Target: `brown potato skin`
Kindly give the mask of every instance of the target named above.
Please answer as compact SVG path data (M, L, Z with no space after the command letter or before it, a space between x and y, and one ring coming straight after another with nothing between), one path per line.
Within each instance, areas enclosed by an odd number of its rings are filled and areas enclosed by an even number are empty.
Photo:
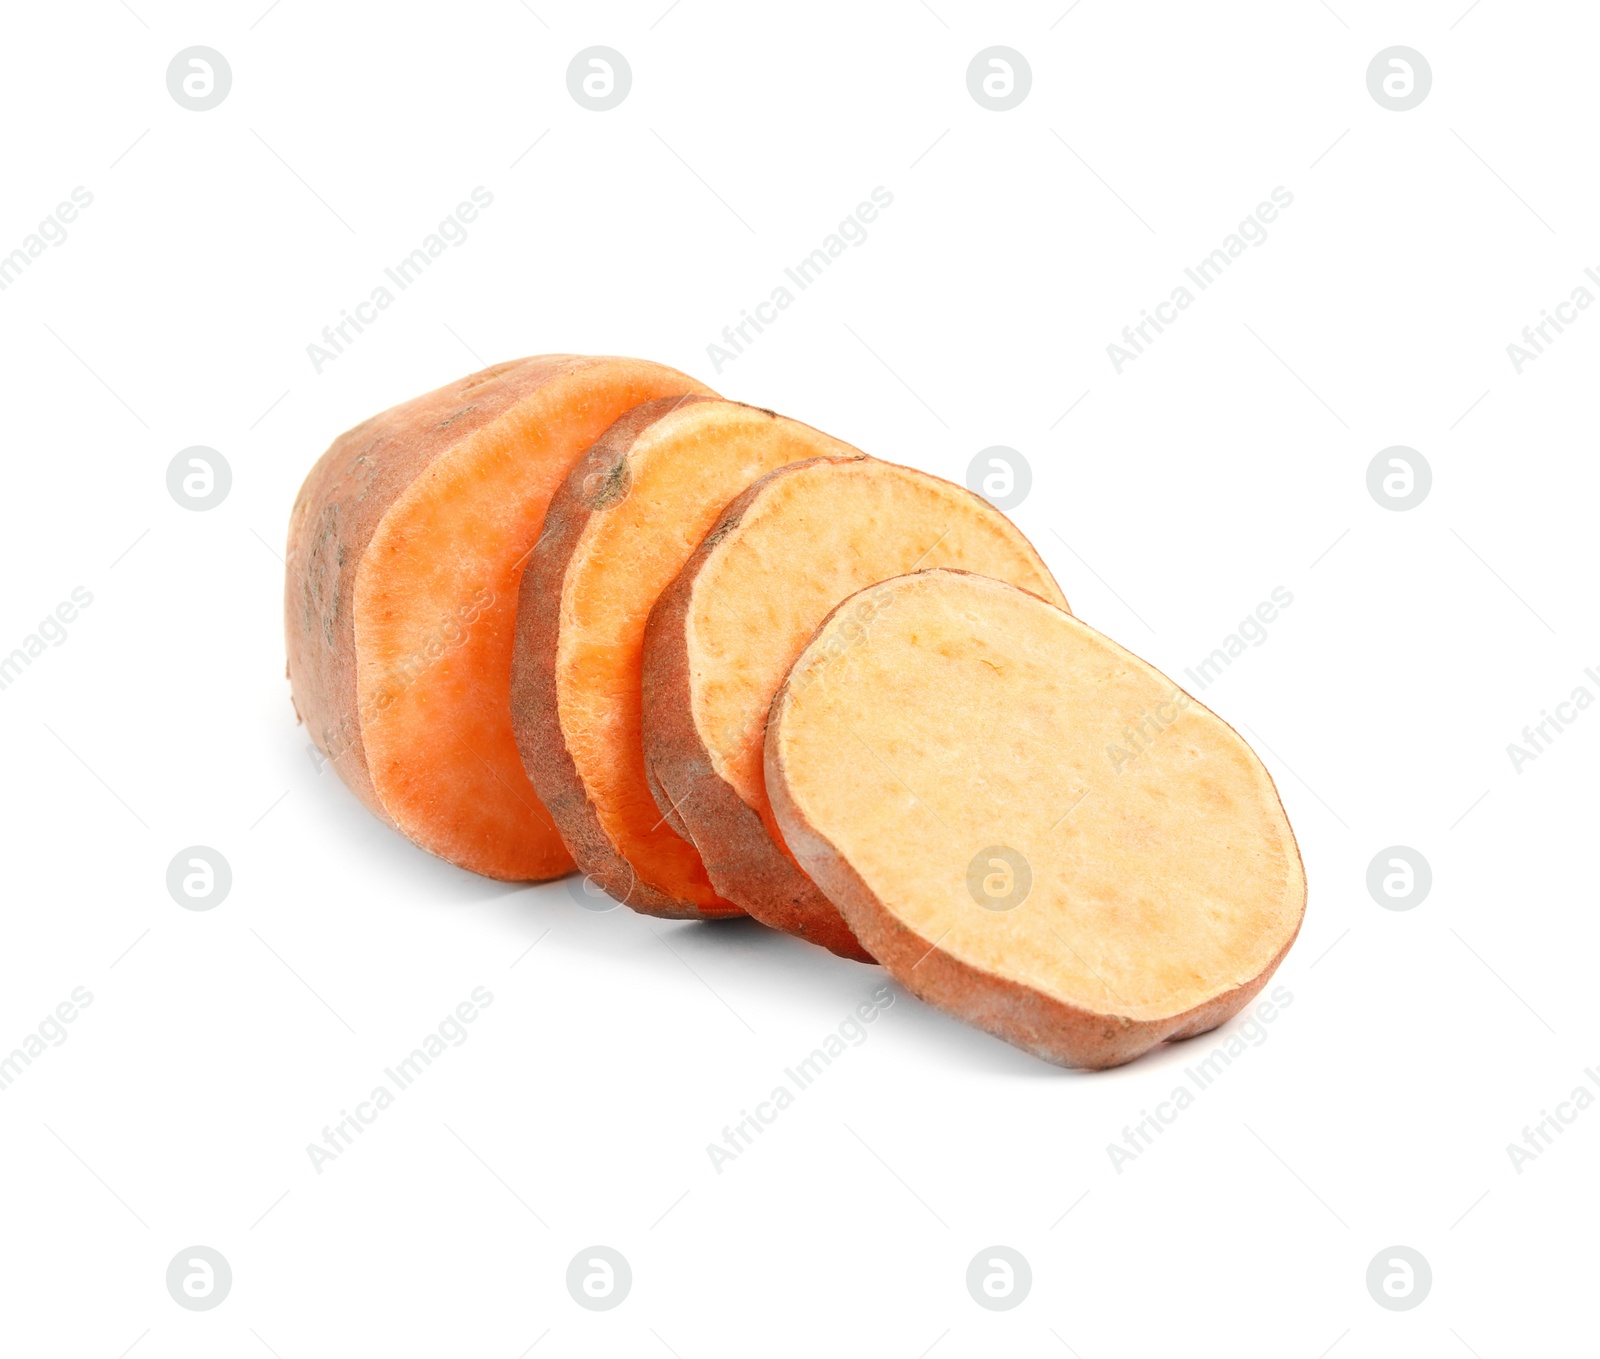
M790 794L777 741L777 715L789 688L787 682L774 698L768 721L764 758L768 795L791 852L834 904L868 951L909 991L933 1006L1058 1066L1103 1070L1132 1061L1160 1043L1196 1037L1219 1026L1239 1013L1265 987L1297 938L1304 921L1303 909L1294 933L1257 978L1177 1015L1150 1022L1088 1011L936 952L936 945L902 923L873 892L845 858L800 811ZM851 602L852 596L837 606L818 631Z
M853 934L836 906L773 842L760 818L714 770L692 716L686 626L696 578L719 540L740 523L746 507L762 493L771 478L818 462L850 460L819 458L793 464L760 477L725 508L719 520L654 607L646 633L643 669L643 704L646 765L653 795L670 825L699 849L710 871L719 863L738 862L741 875L760 883L760 906L748 911L763 923L806 939L842 957L869 963L876 961Z
M557 374L595 362L577 355L546 355L495 365L384 411L339 436L317 462L300 489L291 513L286 554L285 618L287 665L295 709L319 751L330 760L343 782L386 824L395 824L380 802L368 769L358 709L354 606L356 574L378 525L398 497L438 458L474 431L500 418L518 401Z
M626 467L629 447L647 428L683 404L716 398L691 396L647 401L622 415L577 463L547 510L544 530L524 571L518 607L511 690L512 728L529 778L580 868L614 898L640 912L668 919L727 919L727 913L709 915L637 879L633 869L613 845L592 804L568 748L559 717L556 676L561 597L567 563L591 515L605 508L618 494L617 470Z

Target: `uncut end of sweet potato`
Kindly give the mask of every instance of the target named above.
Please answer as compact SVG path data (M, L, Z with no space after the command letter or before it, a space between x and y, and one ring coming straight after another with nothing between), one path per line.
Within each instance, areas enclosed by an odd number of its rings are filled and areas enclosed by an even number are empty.
M330 766L373 814L392 827L396 825L373 785L363 740L357 691L354 611L356 571L376 528L397 497L458 435L447 435L450 413L461 410L475 390L482 396L485 414L503 409L523 386L536 384L574 356L554 355L500 363L380 412L337 437L308 472L291 511L286 547L285 598L286 667L294 708L321 760L318 772Z
M509 881L546 880L572 871L572 858L528 781L510 732L507 694L518 577L551 495L577 457L621 410L664 393L707 390L680 372L638 360L553 355L502 363L384 412L338 438L308 476L291 515L286 578L286 640L295 705L318 751L372 812L426 850L474 872Z

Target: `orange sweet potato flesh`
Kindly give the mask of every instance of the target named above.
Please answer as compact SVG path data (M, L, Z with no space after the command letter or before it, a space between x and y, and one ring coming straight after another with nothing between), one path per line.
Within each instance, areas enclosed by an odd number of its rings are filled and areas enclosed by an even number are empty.
M882 582L845 601L802 653L776 701L765 733L767 787L788 844L871 953L907 988L929 1002L1051 1062L1102 1068L1126 1062L1166 1039L1193 1037L1231 1018L1259 992L1292 945L1304 916L1306 882L1297 846L1270 775L1236 732L1149 665L1060 609L1007 584L941 568ZM864 632L844 632L852 608L870 617Z
M841 601L866 586L921 568L954 567L1008 581L1065 608L1066 601L1038 552L1002 513L966 489L920 471L861 456L795 463L767 474L732 502L658 602L647 630L643 678L645 754L658 802L704 848L712 885L757 919L853 959L871 960L838 911L789 854L772 812L763 770L763 736L771 702L819 625Z
M552 355L499 364L377 415L338 438L310 472L295 502L289 527L285 604L288 667L296 708L317 747L369 809L423 848L466 869L504 880L543 880L571 871L572 860L524 772L510 727L509 690L516 601L521 570L540 533L549 500L579 457L625 410L654 398L709 391L702 383L667 367L634 359Z
M549 507L545 529L523 576L512 678L512 722L528 775L580 868L615 898L644 913L676 918L718 918L745 914L717 892L700 855L717 849L685 839L655 803L644 758L642 727L643 638L651 609L731 499L761 475L787 463L822 456L861 456L847 444L775 413L725 401L693 397L645 403L621 418L575 468Z

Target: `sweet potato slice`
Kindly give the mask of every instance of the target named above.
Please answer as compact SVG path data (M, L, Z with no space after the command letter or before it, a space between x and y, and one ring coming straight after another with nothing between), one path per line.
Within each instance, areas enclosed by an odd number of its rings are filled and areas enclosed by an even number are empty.
M796 858L835 903L864 946L906 987L932 1004L1051 1062L1102 1068L1128 1061L1165 1039L1194 1036L1224 1022L1253 998L1288 951L1303 917L1306 883L1294 838L1268 772L1237 733L1153 668L1055 606L1006 583L935 569L871 586L838 608L800 657L775 703L766 731L765 774L776 817Z
M787 463L822 456L857 456L859 450L797 422L738 403L693 397L646 403L621 418L580 462L551 503L544 532L523 576L512 684L513 725L529 776L580 867L614 897L647 914L681 918L738 916L742 909L716 892L697 847L678 832L682 823L658 810L649 782L643 754L641 670L645 628L652 607L731 499L762 474Z
M500 364L386 411L338 438L309 473L293 508L289 530L285 605L288 666L296 707L317 747L369 809L422 847L462 867L503 880L540 880L571 871L571 859L523 771L510 728L509 687L518 580L551 496L578 458L621 413L644 400L709 390L676 370L640 360L557 355Z
M843 956L870 961L837 909L798 867L785 848L766 795L762 739L771 702L816 629L839 602L867 585L923 567L950 566L1009 581L1065 608L1067 602L1037 552L1001 512L964 488L919 471L864 457L809 460L768 473L731 503L653 610L645 643L643 731L646 761L661 809L670 809L705 853L710 880L719 893L768 925L805 937Z

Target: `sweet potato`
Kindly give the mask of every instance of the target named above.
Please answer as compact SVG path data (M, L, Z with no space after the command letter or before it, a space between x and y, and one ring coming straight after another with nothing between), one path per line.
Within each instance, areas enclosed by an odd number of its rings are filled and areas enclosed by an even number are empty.
M932 1004L1054 1063L1094 1068L1125 1063L1163 1040L1193 1036L1226 1021L1259 992L1297 936L1307 888L1296 843L1269 774L1237 733L1150 666L1065 612L1011 585L960 572L933 569L871 586L841 605L804 650L774 704L765 735L765 777L778 823L797 860L835 903L863 945L907 988Z
M951 566L1009 581L1065 608L1066 601L1037 552L1003 514L966 489L919 471L864 457L796 463L767 474L732 502L655 606L645 637L643 731L646 762L662 811L672 808L690 838L704 849L714 889L764 923L814 941L845 957L870 960L835 907L795 864L773 819L763 771L763 735L771 701L818 626L839 602L865 586L924 567Z
M694 397L645 403L618 420L580 462L552 501L542 536L523 575L511 691L513 725L527 772L580 868L614 897L647 914L680 918L742 916L742 909L716 892L701 857L720 847L693 844L678 832L683 823L657 809L643 755L641 674L644 631L652 607L731 499L759 476L781 465L818 456L858 456L852 446L771 412L724 401Z
M556 355L503 363L388 410L339 437L311 470L294 505L289 528L285 604L288 667L296 708L317 747L371 811L430 852L478 873L507 880L543 880L571 870L571 859L527 779L511 733L509 709L510 656L519 574L540 532L549 499L577 459L621 413L645 400L709 389L675 370L640 360Z

